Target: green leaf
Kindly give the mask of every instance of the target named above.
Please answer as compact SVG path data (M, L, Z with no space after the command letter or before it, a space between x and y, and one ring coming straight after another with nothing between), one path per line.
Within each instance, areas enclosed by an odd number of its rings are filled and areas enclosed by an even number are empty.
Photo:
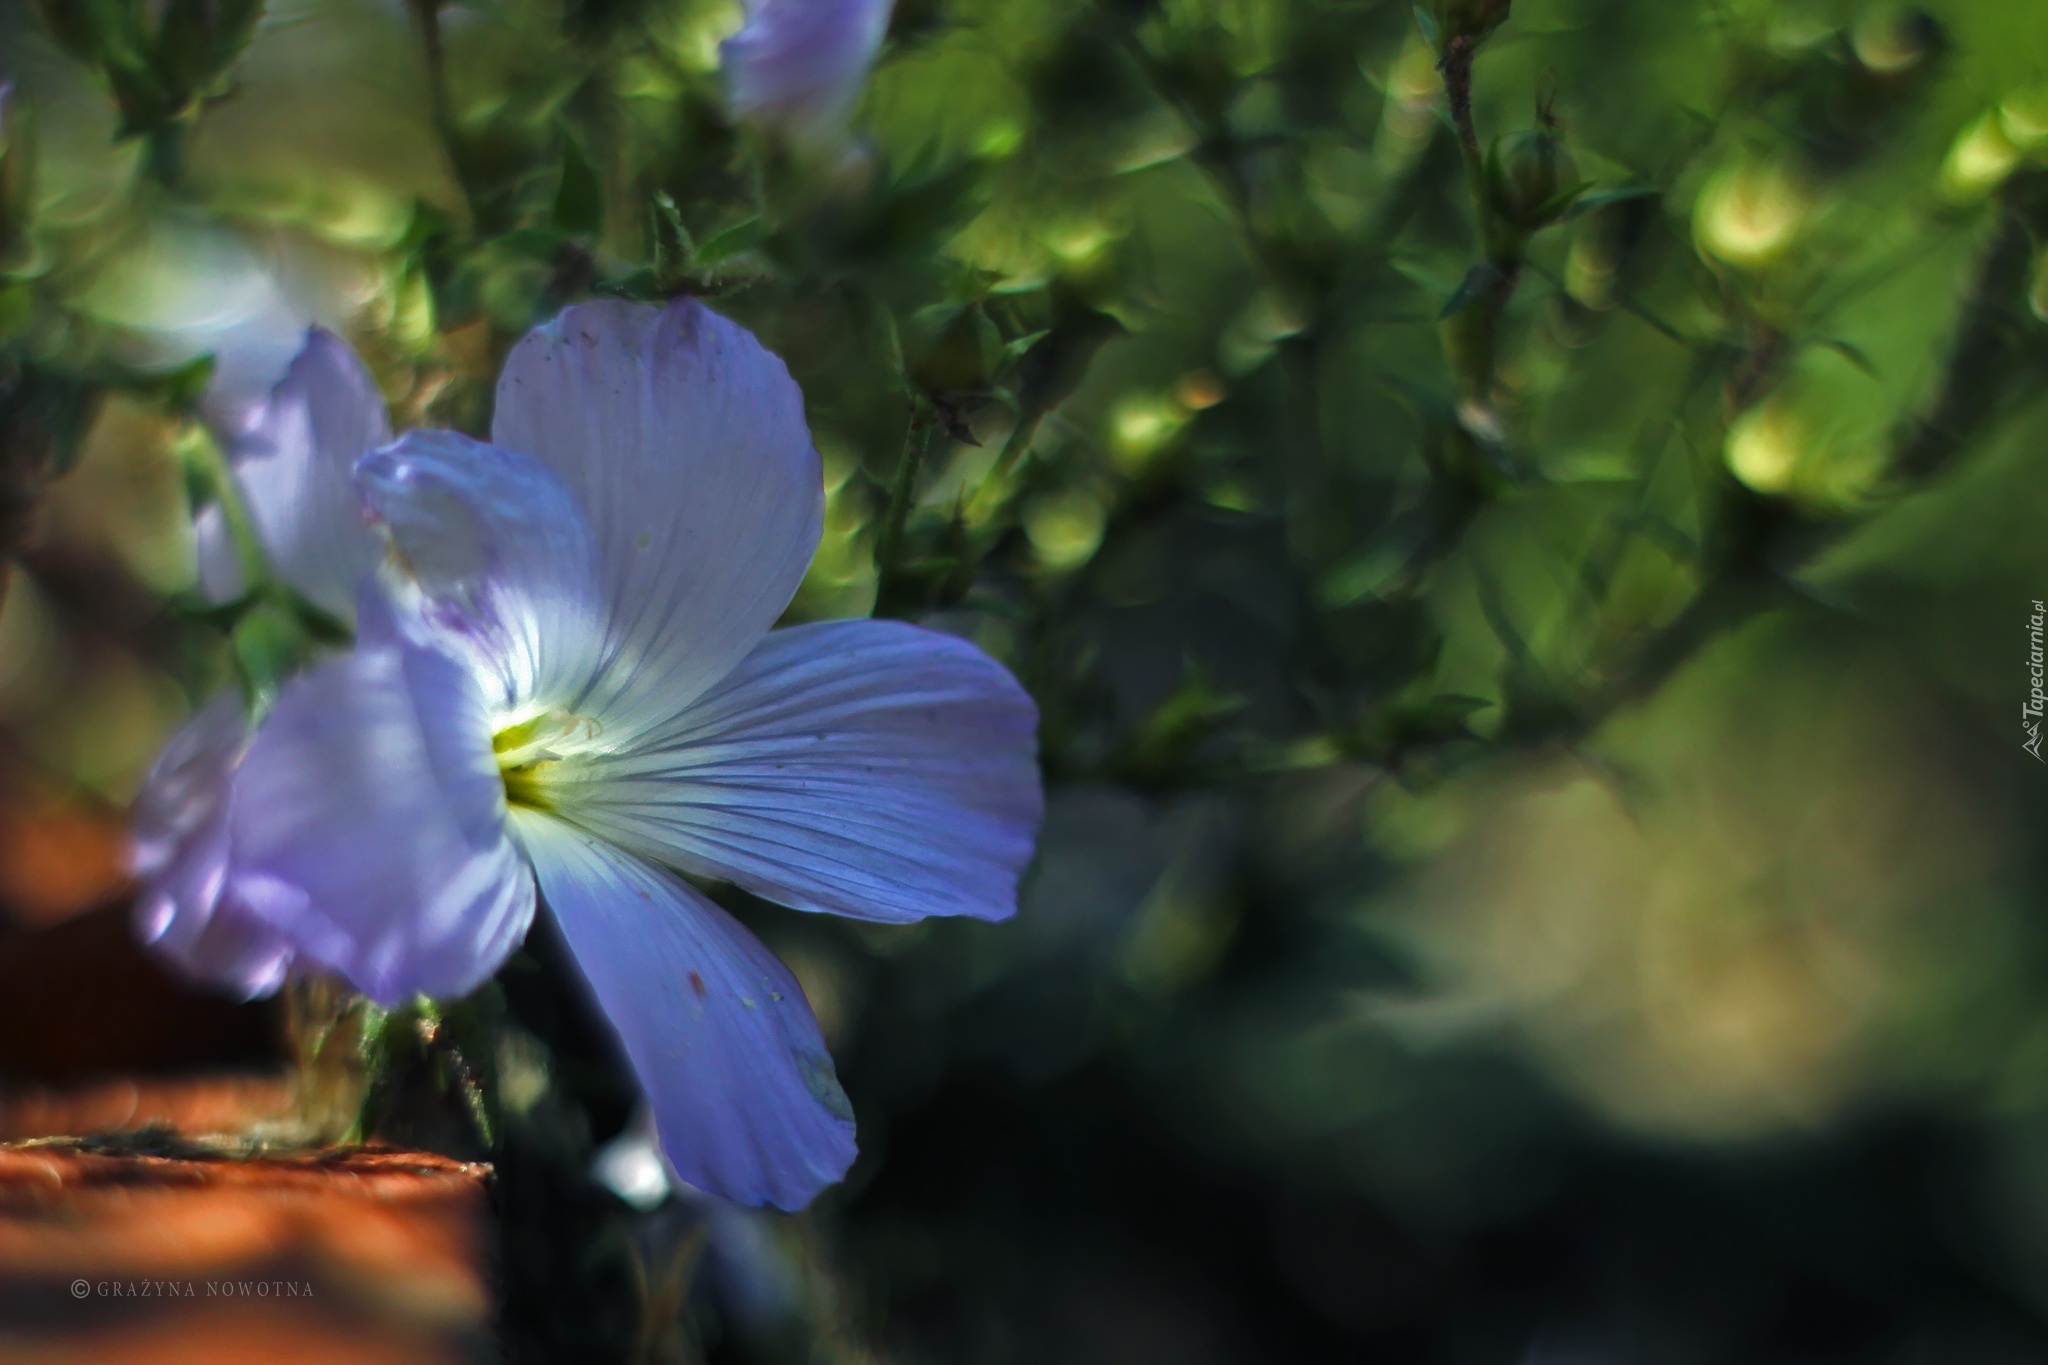
M653 265L658 293L664 294L683 286L697 257L697 244L683 221L675 200L665 191L657 191L653 197L652 207L655 244Z
M713 266L751 250L760 245L766 236L766 225L757 215L720 230L709 237L698 246L693 257L694 264L700 267Z
M263 0L169 0L157 33L153 66L174 103L186 103L221 80L253 39L263 11Z
M907 377L905 355L899 328L890 309L862 294L872 314L875 326L880 333L885 360L897 391L907 394L915 392Z
M578 138L564 128L561 132L561 184L555 185L555 208L549 217L556 228L573 237L593 237L604 229L604 182Z
M111 24L121 21L120 6L107 0L42 0L38 7L47 31L65 53L78 61L95 67L100 64L102 51L109 41Z
M1440 31L1432 15L1422 6L1418 5L1412 10L1416 25L1432 52L1441 53L1443 48Z
M454 234L455 228L453 220L445 210L424 200L416 199L406 231L399 241L397 249L403 255L415 257L428 252Z
M292 593L288 602L299 625L318 643L335 646L345 646L354 639L353 631L348 623L296 593Z
M1442 694L1418 700L1395 700L1378 711L1360 729L1366 753L1382 758L1396 758L1408 751L1423 746L1473 738L1470 722L1473 715L1496 704L1488 699L1458 694Z
M1051 332L1050 327L1019 336L1006 344L1003 351L999 370L1006 370L1019 360Z
M1626 452L1602 448L1586 448L1568 452L1545 462L1541 473L1549 482L1560 484L1589 483L1631 483L1640 480L1640 472Z
M99 409L105 389L84 376L28 365L10 377L0 377L0 451L11 475L34 472L56 477L72 468Z
M1325 608L1341 609L1369 599L1377 599L1390 595L1388 590L1402 580L1413 556L1412 546L1400 543L1388 543L1376 547L1329 574L1322 583L1319 595Z
M1444 694L1396 708L1388 718L1390 732L1400 740L1435 740L1470 735L1470 717L1495 704L1489 699L1457 694Z
M121 117L116 134L117 141L143 133L171 112L171 102L160 78L140 0L44 0L40 7L47 29L66 52L104 77Z
M251 590L223 603L215 603L194 591L179 593L166 600L167 609L178 618L209 626L225 633L231 631L240 620L259 600L260 592Z
M1563 221L1570 216L1572 207L1592 190L1591 182L1580 182L1574 185L1561 189L1538 207L1535 217L1537 222L1547 225L1554 222Z
M138 393L154 399L170 412L180 414L189 413L198 405L213 377L216 362L214 355L208 354L197 358L174 370L142 380L134 386Z
M1837 338L1823 338L1817 344L1838 354L1858 370L1873 380L1878 380L1882 377L1873 359L1862 349L1847 341Z
M1430 295L1442 296L1455 287L1448 276L1429 265L1410 257L1401 255L1389 255L1385 261L1386 266L1400 276Z
M552 225L561 232L574 236L595 236L601 231L603 214L603 187L599 173L577 138L564 125L560 132L562 155L561 175L551 215Z
M652 267L641 267L617 278L601 281L595 286L593 292L600 296L618 298L638 302L656 302L661 298L657 276Z
M535 227L514 230L492 239L490 245L492 249L518 257L541 262L551 261L569 239L562 230L555 227Z
M926 260L987 202L993 184L989 165L978 161L969 161L945 170L908 176L892 185L851 245L863 253L884 254L923 253Z
M295 621L267 599L261 599L235 622L230 633L230 655L247 697L256 699L273 699L281 686L306 660L305 640Z
M1199 762L1202 749L1250 706L1249 698L1217 689L1200 667L1190 660L1184 663L1182 682L1146 717L1118 764L1128 780L1144 783L1169 779L1175 773Z
M39 7L48 30L67 53L83 63L102 69L138 69L147 63L145 20L139 0L43 0Z
M1433 428L1444 428L1455 424L1455 416L1451 405L1444 395L1399 375L1391 374L1381 378L1381 385L1393 394L1398 402L1415 414L1418 419Z
M1618 187L1595 191L1586 184L1574 188L1573 196L1561 212L1560 221L1570 221L1614 204L1640 199L1658 197L1662 192L1650 186Z
M1439 321L1448 319L1461 312L1498 284L1503 277L1500 269L1490 262L1480 262L1473 266L1447 301L1438 316Z

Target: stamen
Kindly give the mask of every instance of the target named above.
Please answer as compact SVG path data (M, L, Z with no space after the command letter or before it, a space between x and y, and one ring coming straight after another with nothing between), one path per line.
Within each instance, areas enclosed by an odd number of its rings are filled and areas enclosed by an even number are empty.
M502 728L494 734L492 743L509 803L541 810L553 810L553 803L546 791L546 772L567 754L594 741L600 729L594 720L557 709Z

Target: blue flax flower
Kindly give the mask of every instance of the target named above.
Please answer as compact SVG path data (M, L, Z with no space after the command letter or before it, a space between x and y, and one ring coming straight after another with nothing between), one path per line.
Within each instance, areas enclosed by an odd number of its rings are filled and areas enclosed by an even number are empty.
M730 882L789 906L883 922L1010 915L1041 811L1033 704L1004 669L963 640L897 623L857 620L770 630L797 587L821 535L822 475L794 382L748 332L687 300L664 309L605 302L571 309L516 347L500 380L492 444L441 431L414 431L353 461L354 496L388 548L358 595L356 648L287 684L252 736L220 706L203 711L169 747L137 813L144 931L211 978L262 991L298 962L333 970L379 1002L465 994L485 981L526 936L539 892L648 1094L664 1149L683 1180L738 1202L799 1207L843 1173L855 1154L853 1119L803 994L783 964L674 870Z
M838 138L856 103L888 28L894 0L748 0L744 27L721 47L729 104L736 118L774 130L802 145L828 145Z
M356 589L382 553L351 486L355 461L391 439L390 423L373 377L342 339L316 328L266 400L228 417L218 435L252 529L274 572L305 599L345 621L352 619ZM227 819L234 773L248 747L251 729L239 700L225 695L200 710L165 747L132 816L135 869L144 886L136 907L138 932L160 955L199 979L250 998L273 993L283 984L294 957L290 940L240 902L227 884ZM215 602L228 602L247 587L222 507L211 504L196 518L195 533L201 590Z

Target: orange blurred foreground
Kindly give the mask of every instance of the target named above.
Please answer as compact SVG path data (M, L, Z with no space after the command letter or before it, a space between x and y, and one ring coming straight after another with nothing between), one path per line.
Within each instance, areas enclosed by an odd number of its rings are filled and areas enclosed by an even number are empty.
M246 1159L111 1155L47 1145L0 1146L0 1359L15 1365L85 1362L292 1362L296 1365L478 1361L490 1358L487 1168L415 1152L357 1149Z

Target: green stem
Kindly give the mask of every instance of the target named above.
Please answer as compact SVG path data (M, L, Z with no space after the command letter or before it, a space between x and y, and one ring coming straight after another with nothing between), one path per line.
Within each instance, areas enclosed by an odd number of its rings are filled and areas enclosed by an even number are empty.
M220 506L246 590L251 592L270 586L273 575L239 485L218 442L202 423L190 421L181 434L189 458L201 466Z
M440 0L412 0L411 6L420 29L422 48L429 78L428 89L431 115L437 127L444 135L452 123L451 108L447 93L445 75L445 50L439 23Z
M968 509L968 521L976 523L993 511L996 500L1008 477L1033 440L1045 413L1040 411L1020 415L991 466L980 482Z
M876 615L892 614L897 607L904 533L921 473L940 424L935 413L921 403L912 414L903 450L891 482L889 501L875 547L875 563L877 574Z
M1251 259L1266 273L1271 283L1284 284L1286 272L1253 220L1253 193L1239 162L1236 143L1228 130L1220 128L1173 91L1173 85L1154 58L1127 28L1117 32L1116 45L1139 68L1155 96L1175 113L1195 139L1197 146L1190 160L1204 174L1232 214Z
M469 212L471 231L479 230L477 205L464 164L460 140L447 85L445 48L439 16L445 0L409 0L419 29L422 52L428 75L428 93L431 119L448 160L457 187Z
M1488 191L1485 163L1472 112L1473 66L1480 40L1460 35L1448 40L1439 63L1449 114L1456 138L1486 265L1492 268L1493 278L1481 294L1446 322L1446 351L1467 401L1490 406L1497 372L1501 332L1523 268L1526 234L1501 218Z
M1967 289L1958 329L1929 411L1902 426L1895 440L1891 468L1916 485L1946 470L2005 408L2023 359L2040 344L2041 330L2027 315L2026 288L2038 239L2048 228L2048 172L2018 176L2001 192L1995 224ZM1780 505L1733 488L1720 509L1721 528L1698 594L1676 618L1656 632L1617 678L1583 710L1575 729L1583 736L1625 705L1647 698L1710 643L1767 610L1797 599L1790 583L1798 570L1863 522L1856 518L1818 526Z
M144 137L144 166L147 173L166 189L176 193L184 187L185 153L189 120L187 116L171 116L154 125Z
M2018 361L2040 334L2025 302L2039 236L2048 231L2048 172L2029 171L2014 175L1999 194L1994 228L1966 294L1957 334L1932 405L1900 432L1892 467L1909 480L1922 481L1947 468L1976 432L2000 412Z
M1469 190L1473 200L1483 242L1490 260L1496 255L1497 218L1491 210L1486 186L1484 163L1472 111L1473 66L1478 44L1474 39L1458 35L1448 42L1439 62L1448 108Z
M283 990L288 1041L294 1065L293 1098L302 1141L319 1147L346 1140L357 1130L368 1077L364 1047L366 1038L379 1022L376 1007L335 978L319 973L292 977Z

